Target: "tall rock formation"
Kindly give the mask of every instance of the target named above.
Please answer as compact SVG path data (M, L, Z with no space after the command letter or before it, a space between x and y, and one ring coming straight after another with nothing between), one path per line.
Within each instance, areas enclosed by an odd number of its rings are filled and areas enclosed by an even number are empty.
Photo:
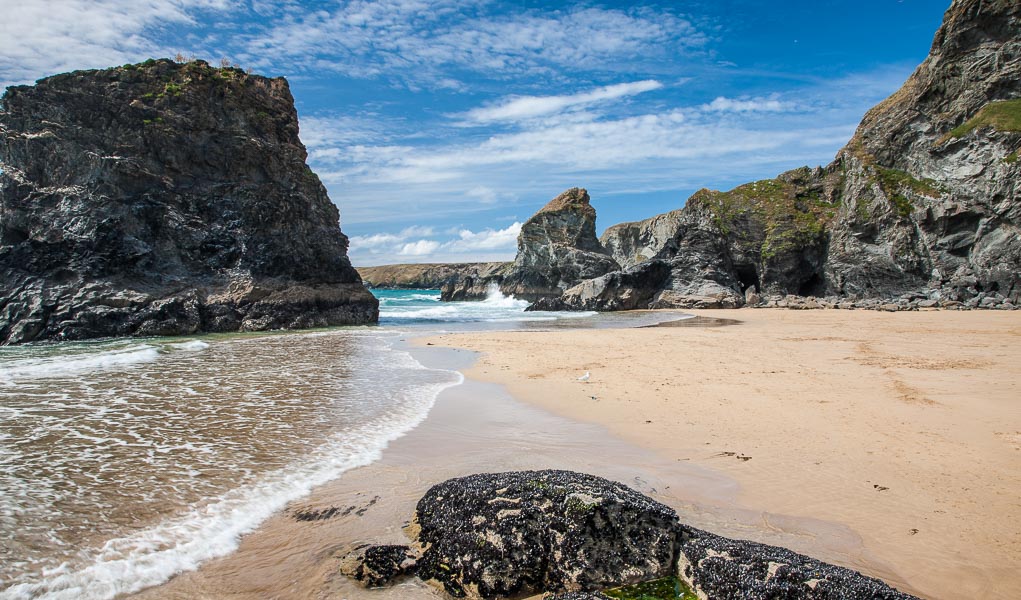
M900 90L866 114L855 135L829 168L845 178L840 215L832 229L825 279L833 293L887 295L925 287L939 297L966 301L982 294L1000 294L1014 301L1021 299L1018 277L1021 272L1021 167L1016 160L1021 146L1021 4L1013 0L956 0L947 12L928 56Z
M619 265L604 249L595 233L596 212L585 189L571 188L554 198L523 224L517 240L517 254L513 263L508 269L482 277L466 278L443 288L442 293L443 300L461 300L485 297L488 288L495 284L504 294L531 301L558 296L565 290L583 281L619 269Z
M212 331L257 330L375 322L379 307L347 260L347 239L339 229L339 214L316 175L306 166L306 151L298 137L298 120L286 79L267 79L230 68L216 69L199 60L182 64L164 59L98 71L81 71L45 78L33 86L10 87L4 96L0 124L0 343L131 335L170 335Z
M701 190L691 197L684 208L637 223L624 224L608 229L601 242L626 270L607 274L567 290L561 298L544 300L537 308L600 309L733 306L742 304L745 292L867 298L920 297L934 303L962 302L969 306L1016 305L1021 303L1021 164L1021 4L1012 0L955 0L948 10L929 55L901 89L867 114L854 137L827 168L791 170L775 179L746 184L728 192Z

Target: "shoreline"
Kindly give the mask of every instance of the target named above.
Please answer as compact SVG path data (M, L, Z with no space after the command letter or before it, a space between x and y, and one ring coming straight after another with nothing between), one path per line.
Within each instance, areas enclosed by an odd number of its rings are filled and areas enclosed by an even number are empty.
M385 590L365 590L339 575L340 558L359 543L407 543L401 526L412 516L415 504L428 488L449 478L481 472L550 468L576 470L618 480L676 509L683 522L731 537L754 539L804 552L814 550L818 558L875 574L901 588L908 589L892 569L868 553L855 533L843 525L756 510L737 503L738 483L717 469L666 459L651 451L613 436L605 427L565 418L511 396L503 386L466 377L464 384L443 391L424 422L388 446L377 462L344 473L341 477L315 489L309 497L293 503L242 538L237 551L205 563L197 570L180 573L164 584L128 596L137 599L210 597L257 598L317 598L340 597L351 599L445 598L435 589L414 579ZM427 367L470 371L480 358L475 352L426 345L430 338L409 336L405 346ZM333 508L333 517L301 522L295 515L323 514Z
M674 325L607 332L589 331L466 333L431 337L429 343L481 352L483 357L465 373L467 378L503 384L514 398L570 419L602 426L612 435L668 459L703 466L732 478L741 487L735 501L766 513L791 515L844 525L861 537L863 551L892 568L894 578L867 571L899 588L929 598L974 597L1009 599L1021 586L1021 559L1021 402L1021 317L1009 311L923 312L740 310L691 310L697 317L740 320L737 327L686 327ZM861 570L814 550L809 545L794 550ZM576 381L586 370L592 374L589 382ZM720 534L770 542L751 535Z

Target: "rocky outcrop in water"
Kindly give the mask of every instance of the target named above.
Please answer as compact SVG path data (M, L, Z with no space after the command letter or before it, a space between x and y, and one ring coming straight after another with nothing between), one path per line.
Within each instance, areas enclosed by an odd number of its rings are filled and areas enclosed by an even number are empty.
M878 580L780 548L720 537L679 523L675 511L623 485L597 477L566 471L526 471L477 475L449 480L431 488L419 502L411 531L416 534L413 546L373 546L358 549L345 559L344 572L365 583L370 575L380 586L412 574L441 585L451 596L477 598L518 597L524 594L556 592L555 598L602 598L598 591L623 585L662 580L684 585L708 600L752 599L859 599L908 600L914 597L897 591Z
M901 89L866 115L853 139L826 168L799 169L724 192L701 190L691 197L684 208L640 222L610 227L600 241L624 269L567 290L560 299L543 301L547 307L608 310L653 307L702 307L742 305L746 297L827 296L868 305L871 299L931 302L936 306L1013 307L1021 303L1021 207L1019 192L1021 137L1021 5L1010 0L954 0L934 41L929 56ZM663 276L662 263L670 267L670 275Z
M465 278L442 289L442 300L471 300L485 297L489 288L495 283L503 294L532 301L542 298L557 297L565 290L582 281L619 269L619 265L603 248L595 233L596 214L586 189L572 188L554 198L523 224L518 237L516 257L512 265L501 272L482 277Z
M485 263L400 264L371 267L361 267L357 269L364 283L371 288L388 289L440 289L446 286L452 286L466 280L487 279L499 276L511 266L511 262L491 262Z
M115 336L192 334L198 332L294 328L375 322L379 307L346 257L347 239L339 229L339 213L317 176L306 166L306 151L298 137L298 120L286 79L268 79L231 68L218 69L198 60L182 64L166 60L97 71L81 71L45 78L33 86L10 87L3 98L0 128L0 343Z

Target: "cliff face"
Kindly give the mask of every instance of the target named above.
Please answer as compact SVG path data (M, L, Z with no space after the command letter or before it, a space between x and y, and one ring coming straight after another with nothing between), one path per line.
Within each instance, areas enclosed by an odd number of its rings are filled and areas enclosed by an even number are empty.
M846 298L909 298L933 304L1010 307L1021 303L1021 210L1018 154L1021 149L1021 4L1010 0L957 0L950 6L927 59L898 92L867 113L854 137L827 168L802 168L725 192L700 190L681 209L637 223L624 224L608 229L601 242L627 270L582 283L558 299L544 301L544 307L595 309L732 306L763 295L836 296Z
M215 69L202 62L177 63L157 60L107 70L75 72L43 79L34 86L11 87L4 96L0 122L0 343L13 343L45 339L73 339L117 335L168 335L212 331L253 330L375 322L379 307L346 258L347 239L339 230L339 214L316 175L305 164L306 152L298 137L298 120L286 80L248 75L237 69Z
M366 285L373 288L394 289L439 289L445 286L452 286L469 279L488 278L507 270L512 263L506 262L483 263L400 264L372 267L361 267L357 269Z
M866 114L855 135L830 168L845 177L840 215L832 229L825 278L831 291L843 294L891 294L924 287L936 298L965 301L997 294L1016 302L1021 298L1018 275L1021 270L1021 252L1018 151L1021 146L1021 4L1010 0L956 0L948 10L928 56L899 91Z

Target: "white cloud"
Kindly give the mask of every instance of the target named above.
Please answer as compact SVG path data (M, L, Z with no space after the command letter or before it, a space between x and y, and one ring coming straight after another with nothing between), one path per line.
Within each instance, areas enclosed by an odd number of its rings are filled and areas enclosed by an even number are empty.
M909 70L907 65L812 84L777 93L748 96L721 96L707 103L665 105L662 98L635 104L622 113L613 102L595 103L581 110L499 123L501 127L468 133L446 120L432 123L429 137L405 137L378 148L367 146L344 154L349 159L357 155L357 162L338 161L324 164L325 170L345 173L335 196L343 202L346 226L357 230L388 221L397 213L415 219L466 221L476 213L530 214L559 191L575 185L587 186L602 207L615 202L616 195L655 193L660 204L666 192L676 191L678 207L689 193L703 186L724 189L753 179L769 177L796 166L825 164L851 136L864 110L895 88ZM482 110L505 105L501 103L480 106ZM646 217L664 211L649 209Z
M474 232L468 229L463 229L458 232L458 238L444 245L445 249L461 252L469 252L479 250L507 250L516 249L516 242L522 226L521 222L516 222L506 228L498 230L488 228L478 232Z
M402 245L398 253L400 256L414 256L419 257L428 255L433 253L440 247L440 243L432 240L423 240L425 239L414 242L410 242Z
M230 0L31 0L21 2L9 1L3 2L0 24L0 86L30 82L45 76L75 69L108 67L160 55L166 56L185 49L169 47L158 42L160 31L170 25L194 25L202 13L226 11L234 3Z
M514 97L492 105L473 109L462 115L465 121L474 124L484 124L496 121L514 121L558 113L566 109L635 95L662 88L662 84L654 79L600 87L590 91L569 95L545 96L526 96Z
M272 28L247 37L242 62L259 66L286 63L296 70L330 70L357 77L396 76L407 82L421 81L453 89L464 86L449 71L451 67L479 72L496 79L512 74L544 74L554 78L565 68L577 69L626 70L627 65L647 61L652 57L675 57L701 48L708 39L686 19L669 11L636 8L627 10L575 7L554 11L516 10L509 14L491 14L490 5L466 0L354 0L316 11L281 9Z
M300 138L310 152L320 152L329 150L331 146L342 145L360 144L365 142L380 143L385 142L393 128L378 115L366 115L358 117L342 116L303 116L300 120Z
M497 202L498 198L498 193L490 187L481 185L473 188L466 192L467 196L478 199L481 202L487 204L492 204Z
M781 112L793 109L793 105L789 103L783 102L774 97L770 98L752 98L734 99L723 97L717 97L710 103L702 107L706 110L712 112Z
M388 248L414 237L425 237L433 235L434 229L430 227L418 226L412 226L404 229L398 233L379 233L362 236L351 236L349 239L350 246L361 251L371 251L375 249Z
M389 264L403 262L483 262L513 259L516 249L516 243L522 224L516 221L506 228L498 229L487 228L480 231L463 228L446 232L447 237L454 234L455 238L408 240L412 235L433 236L431 228L408 228L398 234L377 233L372 235L353 237L349 253L354 264L361 266L375 264Z

